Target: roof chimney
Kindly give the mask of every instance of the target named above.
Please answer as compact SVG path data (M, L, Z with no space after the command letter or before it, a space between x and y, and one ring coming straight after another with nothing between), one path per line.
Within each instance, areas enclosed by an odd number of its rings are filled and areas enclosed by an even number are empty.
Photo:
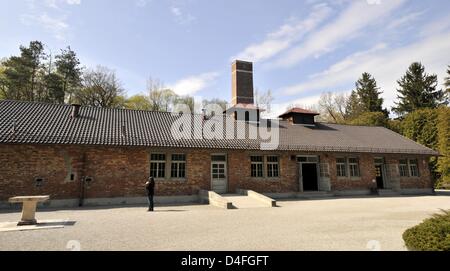
M81 105L77 104L72 104L71 107L72 107L71 110L72 108L71 113L71 117L74 118L78 118L79 116L79 112Z
M253 76L253 63L239 60L236 60L232 65L232 105L241 104L254 104L254 99Z

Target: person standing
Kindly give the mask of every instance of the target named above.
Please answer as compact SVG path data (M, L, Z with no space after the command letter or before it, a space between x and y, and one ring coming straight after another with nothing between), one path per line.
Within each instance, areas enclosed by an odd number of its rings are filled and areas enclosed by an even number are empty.
M154 210L154 199L155 185L155 181L153 177L150 177L148 182L146 184L146 189L149 203L149 207L148 211L151 212L155 211Z

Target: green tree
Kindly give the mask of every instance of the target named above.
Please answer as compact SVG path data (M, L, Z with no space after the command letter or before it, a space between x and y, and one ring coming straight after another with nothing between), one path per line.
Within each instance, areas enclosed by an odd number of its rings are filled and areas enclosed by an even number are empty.
M357 92L354 89L346 101L345 110L345 119L353 119L360 115L364 110L361 102Z
M444 94L442 90L437 90L438 81L436 75L428 75L425 71L425 67L419 61L411 64L406 73L398 82L400 88L397 90L399 94L398 97L398 101L393 109L398 115L402 116L415 110L425 108L435 108L443 103Z
M20 56L13 56L6 60L3 64L4 69L3 74L3 84L7 86L3 88L8 90L4 98L11 99L33 101L35 100L40 72L42 68L42 60L45 60L44 45L38 41L31 41L28 47L20 46Z
M441 182L449 182L450 174L449 170L450 152L449 148L450 144L450 109L446 106L442 106L436 109L420 109L410 113L406 116L402 122L402 131L405 136L419 143L428 147L439 151L441 155L439 158L433 157L430 162L430 165L435 179L440 179Z
M76 89L80 87L81 83L82 68L80 66L80 62L75 52L68 46L65 50L61 50L61 53L56 56L55 66L56 64L57 73L61 76L62 82L62 88L64 95L68 97L68 101L70 104L73 93Z
M438 110L437 124L438 136L437 134L438 140L438 149L441 155L438 159L437 165L437 169L440 176L440 184L450 184L450 108L446 106L441 106Z
M363 73L361 78L356 82L356 93L359 99L358 99L362 109L365 112L385 112L382 107L384 100L380 96L382 93L377 85L375 78L373 78L371 74L367 73Z
M347 109L348 99L345 94L341 93L339 94L328 92L322 94L319 102L317 108L320 113L319 120L324 122L335 123L345 123L347 115Z
M352 125L365 126L378 126L387 127L388 125L388 120L384 112L364 112L354 119L348 122L348 123Z
M135 95L133 96L132 96L125 101L125 108L129 109L138 110L144 110L148 111L152 110L152 105L148 97L149 96L141 95Z
M445 79L444 85L446 89L445 90L445 95L446 103L447 105L450 101L450 66L449 64L447 71L447 75L448 75Z
M171 110L175 100L177 96L172 90L165 88L164 84L158 79L149 78L147 82L147 90L148 96L152 106L152 110L155 111L168 112Z
M82 87L74 93L74 100L82 105L98 107L112 108L123 107L124 100L122 96L124 91L119 81L116 76L115 72L105 67L97 66L96 69L86 70L83 75Z
M182 104L187 105L192 113L195 113L195 101L193 97L187 95L185 96L177 96L174 101L174 105L178 104Z
M45 89L45 93L42 99L41 100L46 102L57 103L64 103L65 96L63 79L58 73L52 72L50 73L45 75L43 81L44 79Z
M6 68L3 65L3 61L0 61L0 100L2 99L6 99L9 91L8 89L8 85L5 73Z

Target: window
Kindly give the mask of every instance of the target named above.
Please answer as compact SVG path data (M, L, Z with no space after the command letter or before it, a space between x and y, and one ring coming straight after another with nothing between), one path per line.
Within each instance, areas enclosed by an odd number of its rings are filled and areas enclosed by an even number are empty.
M171 178L178 178L182 179L186 177L186 155L184 154L172 154L171 165Z
M346 159L344 158L337 158L336 160L337 172L337 176L340 177L345 177L347 176L346 169Z
M382 165L386 162L384 162L384 158L375 158L374 161L375 164L378 165Z
M151 176L155 178L165 178L165 171L166 159L166 155L164 154L151 154L150 173Z
M226 156L224 155L213 155L211 158L212 161L215 162L226 162Z
M418 162L416 159L411 159L410 161L409 159L409 163L410 175L412 177L419 177Z
M268 156L267 159L267 177L272 178L280 177L279 176L279 167L278 156Z
M405 158L405 160L400 160L399 163L399 172L401 177L409 177L408 166L408 162Z
M226 172L225 163L213 163L212 166L212 178L215 179L226 179Z
M359 159L357 158L350 158L348 159L349 169L350 177L358 177L360 176L359 165Z
M263 177L263 156L251 156L251 177Z

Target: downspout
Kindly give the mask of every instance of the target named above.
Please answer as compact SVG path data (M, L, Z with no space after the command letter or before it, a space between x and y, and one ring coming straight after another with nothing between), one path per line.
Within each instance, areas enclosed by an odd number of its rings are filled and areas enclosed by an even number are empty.
M85 169L86 155L87 154L83 153L82 160L82 165L80 173L80 192L79 203L79 207L83 207L84 203L86 186L86 183L85 178L86 180L85 173Z

